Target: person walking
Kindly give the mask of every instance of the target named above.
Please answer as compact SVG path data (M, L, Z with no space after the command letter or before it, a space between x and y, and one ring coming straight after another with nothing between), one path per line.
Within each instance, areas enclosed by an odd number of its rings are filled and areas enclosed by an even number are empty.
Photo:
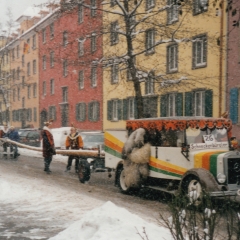
M4 124L2 129L0 131L0 138L5 138L6 135L9 129L8 128L7 124ZM7 152L8 143L7 142L3 142L2 147L3 145L3 151L6 152ZM6 157L8 155L5 154L2 156Z
M49 168L52 161L52 156L56 154L54 142L53 136L50 127L51 129L51 125L53 121L54 120L49 120L48 122L44 122L45 127L44 125L42 132L42 146L44 161L44 172L45 170L47 174L52 173L51 172L50 168Z
M83 142L82 138L77 131L75 127L71 127L70 132L66 139L66 147L67 151L69 149L78 150L82 148L83 148ZM78 170L79 162L79 158L78 156L70 155L68 158L68 163L65 172L67 172L71 170L72 162L73 159L75 159L75 171L77 174Z
M20 138L17 129L16 131L14 126L11 126L9 130L4 136L4 137L8 138L13 141L18 142L19 142ZM13 152L14 152L13 158L15 158L19 156L20 154L18 152L18 146L15 144L11 143L9 144L10 146L10 151Z

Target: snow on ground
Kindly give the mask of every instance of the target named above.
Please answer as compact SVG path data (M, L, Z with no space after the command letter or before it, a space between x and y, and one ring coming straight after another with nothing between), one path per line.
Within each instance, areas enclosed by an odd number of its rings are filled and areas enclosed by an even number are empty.
M68 228L49 240L64 240L68 239L75 240L126 240L134 240L147 239L151 240L162 239L171 239L169 232L165 229L157 226L153 224L148 223L144 220L123 208L118 207L110 201L99 207L94 209L83 216L81 220L77 221Z

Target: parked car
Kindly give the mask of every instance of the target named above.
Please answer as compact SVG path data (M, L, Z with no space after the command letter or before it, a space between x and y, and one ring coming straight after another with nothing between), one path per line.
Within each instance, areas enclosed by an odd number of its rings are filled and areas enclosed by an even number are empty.
M38 129L32 128L27 128L25 129L19 129L18 131L20 139L20 143L36 147L40 147L41 137L40 131Z
M53 128L51 129L54 140L55 148L58 149L65 149L65 143L67 135L71 132L70 131L71 127L62 127L58 128Z

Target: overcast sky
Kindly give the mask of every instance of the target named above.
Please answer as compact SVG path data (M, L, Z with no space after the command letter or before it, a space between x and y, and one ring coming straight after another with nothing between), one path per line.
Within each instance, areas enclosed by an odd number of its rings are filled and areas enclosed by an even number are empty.
M5 22L7 18L6 14L8 6L9 7L10 7L12 11L14 20L15 20L24 12L27 7L31 6L36 5L47 2L47 0L0 0L0 21L4 27Z

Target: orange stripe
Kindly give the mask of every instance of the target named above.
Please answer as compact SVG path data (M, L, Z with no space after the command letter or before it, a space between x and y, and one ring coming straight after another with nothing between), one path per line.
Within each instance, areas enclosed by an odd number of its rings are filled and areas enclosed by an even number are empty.
M165 166L154 162L152 161L151 160L149 164L154 167L164 170L175 173L182 175L184 172L178 170L168 167Z
M207 169L205 170L210 170L210 157L212 154L216 154L222 151L215 151L213 152L208 152L203 155L202 160L202 168Z
M105 139L105 145L114 150L121 153L122 152L122 148L120 147L116 144L112 142L107 139Z

